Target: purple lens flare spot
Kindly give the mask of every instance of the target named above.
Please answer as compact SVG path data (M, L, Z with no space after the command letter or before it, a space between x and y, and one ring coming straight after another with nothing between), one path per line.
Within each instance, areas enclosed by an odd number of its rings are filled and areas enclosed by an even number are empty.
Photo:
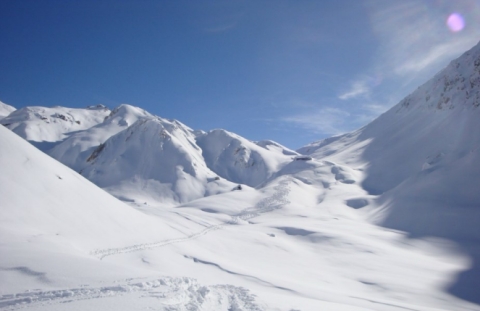
M453 13L448 17L447 21L447 25L449 29L453 32L458 32L464 29L465 25L465 22L463 16L458 13Z

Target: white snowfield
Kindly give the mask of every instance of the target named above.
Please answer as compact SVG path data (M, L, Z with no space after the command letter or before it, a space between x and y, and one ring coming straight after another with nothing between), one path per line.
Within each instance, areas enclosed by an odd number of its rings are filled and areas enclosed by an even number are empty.
M296 152L271 141L253 142L225 130L195 131L177 121L163 119L135 107L123 105L81 130L40 123L34 115L30 120L13 122L6 127L30 129L15 132L30 141L35 137L50 142L48 153L74 169L70 169L40 151L4 127L0 127L0 205L0 310L292 310L383 310L387 311L480 310L480 149L480 45L477 45L396 106L362 129L305 146ZM34 131L33 123L49 129ZM93 116L92 112L81 112L82 116Z
M6 117L0 120L0 123L19 135L29 141L40 149L45 151L74 132L87 129L103 121L105 117L110 114L110 110L103 105L89 107L85 109L79 109L60 107L58 106L50 108L42 107L27 107L16 110Z
M0 120L6 117L16 110L13 106L8 105L0 101Z

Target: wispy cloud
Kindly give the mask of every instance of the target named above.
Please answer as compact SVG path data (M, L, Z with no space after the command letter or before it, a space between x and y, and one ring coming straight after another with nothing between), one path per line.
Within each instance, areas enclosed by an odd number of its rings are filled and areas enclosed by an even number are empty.
M302 109L297 114L281 118L282 122L305 130L314 135L333 135L349 131L364 125L386 111L448 64L452 60L476 44L480 39L480 1L462 0L412 0L390 1L366 0L366 7L369 15L372 34L375 38L376 50L371 57L371 63L361 72L352 73L354 78L340 81L334 87L336 95L320 104ZM466 26L462 31L452 32L446 24L449 15L456 12L464 17ZM308 99L315 102L315 99Z
M370 13L372 29L380 43L373 71L380 72L387 77L395 76L412 80L410 76L417 76L421 78L429 77L446 65L449 61L477 43L480 38L480 22L478 18L480 11L480 1L458 0L454 1L444 0L432 1L404 0L400 2L391 2L369 1L368 5ZM446 24L448 15L455 12L462 13L465 17L467 25L463 31L455 33L451 32Z
M455 0L457 1L439 0L434 2L425 0L403 0L399 2L370 0L367 4L370 14L372 30L379 43L378 49L371 67L365 72L358 73L360 77L352 81L349 88L338 95L339 100L350 100L354 105L349 111L350 115L343 117L350 120L369 122L376 117L398 102L411 91L431 77L445 66L453 59L473 46L480 40L480 1ZM467 26L461 32L452 33L446 23L448 16L455 12L460 12L465 18Z
M342 100L346 100L356 98L367 95L370 91L370 88L364 78L353 82L352 83L349 89L345 92L339 95L338 98Z
M399 75L404 75L420 73L438 64L444 63L452 59L468 49L468 48L472 47L475 42L474 38L467 37L465 38L461 38L454 44L449 43L451 42L440 43L425 51L424 55L418 55L412 58L406 59L395 67L394 72Z
M346 131L345 124L345 120L351 114L346 111L339 109L326 107L328 108L323 108L307 113L302 113L282 118L281 121L290 125L307 130L316 134L327 135L334 135L342 133Z

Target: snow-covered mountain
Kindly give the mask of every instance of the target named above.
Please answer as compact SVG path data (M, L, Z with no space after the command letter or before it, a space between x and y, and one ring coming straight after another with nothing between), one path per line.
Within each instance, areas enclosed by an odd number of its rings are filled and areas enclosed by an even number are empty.
M458 299L442 291L451 282L452 276L468 266L463 255L450 253L443 249L444 244L426 241L409 241L401 234L365 223L358 211L344 204L346 198L365 194L356 180L341 177L342 167L330 162L299 157L282 168L281 173L258 190L233 191L192 201L177 208L154 208L137 204L125 205L74 172L41 152L4 128L0 129L0 168L0 190L2 213L0 219L0 303L0 307L10 311L27 307L32 310L94 309L99 310L139 310L153 308L160 310L354 310L480 310L479 306ZM133 126L146 126L147 139L168 125L155 117L137 121ZM176 143L177 137L171 137L171 143L160 140L165 145ZM110 138L123 139L122 131Z
M384 208L376 214L380 223L420 235L435 235L474 239L480 239L480 192L478 187L480 172L480 166L476 165L480 159L480 44L452 62L443 70L395 106L368 125L355 132L313 143L297 151L316 158L338 162L364 173L362 187L371 194L380 195L379 200Z
M232 133L222 130L216 130L208 132L195 131L178 121L164 119L153 115L140 108L123 104L111 111L100 105L83 109L29 107L21 109L2 120L3 124L59 161L80 173L96 184L122 200L156 205L160 204L171 206L207 196L234 190L240 185L256 186L263 182L282 166L291 161L297 153L272 141L253 142Z
M2 212L0 220L2 233L2 246L12 243L7 238L5 232L20 234L26 238L37 235L42 242L61 245L67 241L66 247L77 247L80 251L86 244L90 247L102 247L113 243L119 246L132 244L137 236L161 235L167 232L162 232L159 227L161 223L150 218L126 205L67 167L43 153L3 127L0 127L0 166L2 170L0 177L0 192ZM82 250L89 252L88 248Z
M113 110L99 123L83 131L78 131L71 134L65 139L56 145L51 149L47 151L49 155L75 170L80 171L88 164L87 159L91 156L95 149L105 142L110 137L124 130L134 123L138 120L147 117L153 116L141 108L135 107L129 105L123 104Z
M36 309L63 310L66 302L68 309L71 303L83 305L81 309L113 308L117 310L135 310L157 304L161 310L171 310L172 305L187 310L195 306L214 310L230 310L238 304L255 307L254 296L250 295L246 289L229 285L204 285L191 278L181 277L159 275L144 257L144 266L126 262L108 263L99 259L106 254L112 255L119 251L134 252L144 248L157 247L180 241L193 230L201 230L202 227L180 216L153 217L126 205L65 166L40 151L4 127L0 127L0 166L2 170L0 177L0 195L1 199L0 230L0 309L11 310L27 307ZM107 298L120 296L126 292L136 293L116 306L88 305L93 300L104 298L103 303L109 303ZM178 257L169 253L171 263L178 261ZM209 293L214 300L204 298Z
M295 153L275 142L266 141L255 143L228 131L218 129L199 135L196 140L200 147L207 166L220 176L225 178L233 182L245 184L253 187L257 186L263 182L287 163L292 162L292 157Z
M376 224L408 232L411 237L440 237L456 241L470 257L471 268L458 276L456 284L450 287L450 292L470 301L480 302L478 293L480 274L480 187L480 106L480 43L449 64L431 79L388 111L366 126L354 132L330 138L310 144L297 151L323 161L331 161L353 170L359 177L359 184L368 193L346 201L347 205L364 211L369 220Z
M8 105L0 101L0 120L11 114L12 112L16 110L17 109L12 106Z
M255 142L254 143L268 150L275 151L276 151L282 154L291 156L295 156L300 155L295 151L290 149L278 143L271 140L264 140Z
M480 310L480 165L480 43L370 124L354 132L309 144L296 152L271 141L252 142L226 130L196 131L175 120L167 120L132 106L122 105L110 112L100 107L80 110L70 119L56 116L69 108L25 108L11 114L1 122L31 142L50 141L48 153L75 170L70 169L50 158L5 129L0 128L0 193L2 213L0 217L0 309L64 310L65 304L69 309L162 310L383 310ZM96 187L94 183L129 204L123 203ZM75 122L81 117L93 120L88 124ZM41 118L50 113L49 124Z
M35 106L22 108L15 111L0 121L0 123L13 131L20 136L29 141L43 151L50 149L57 143L68 137L68 135L74 132L84 130L102 122L110 114L110 110L104 106L100 105L96 106L91 106L85 109L66 108L57 106L52 108L40 107Z
M237 185L220 178L206 166L202 156L202 151L195 143L195 137L192 130L177 121L170 121L157 117L152 116L138 120L128 128L111 137L104 143L98 146L86 160L85 165L81 170L81 174L100 186L118 197L139 202L160 202L164 204L174 205L187 202L198 198L232 190Z

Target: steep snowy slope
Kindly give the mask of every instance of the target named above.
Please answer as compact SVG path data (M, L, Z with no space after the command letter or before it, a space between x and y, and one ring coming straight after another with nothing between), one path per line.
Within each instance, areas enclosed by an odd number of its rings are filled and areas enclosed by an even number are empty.
M260 141L254 142L255 144L268 150L277 152L286 155L295 156L299 155L299 153L288 148L276 142L269 140L264 140Z
M103 266L96 266L90 253L97 248L118 247L178 236L182 232L173 229L158 218L152 218L127 206L76 173L43 153L1 125L0 130L0 199L0 254L0 292L32 288L55 286L56 282L63 282L70 276L74 282L80 282L79 270L84 277L93 277ZM119 269L114 267L107 275L118 273ZM9 306L2 298L0 307Z
M13 106L8 105L0 101L0 120L11 114L12 112L16 110Z
M246 189L200 199L174 209L153 208L137 205L146 215L130 209L72 171L37 150L4 128L0 128L0 144L8 147L0 149L0 195L2 199L0 222L0 308L8 310L27 308L31 310L159 310L333 310L341 311L450 310L480 310L478 306L464 302L442 291L452 280L452 276L467 265L463 256L451 254L439 248L445 244L407 241L402 234L365 223L355 210L344 204L345 194L356 195L364 192L358 184L337 176L340 168L324 161L292 161L283 168L283 174L271 180L260 190ZM148 118L133 125L159 135L169 124ZM153 143L163 143L165 150L182 138L178 132L177 136ZM124 138L121 132L111 138Z
M121 105L104 117L109 111L102 106L81 109L29 107L22 109L4 120L4 124L18 134L31 142L54 158L85 176L92 181L123 200L154 204L174 205L202 197L229 191L241 184L256 186L263 182L282 166L290 161L297 153L272 141L251 142L237 135L221 130L208 132L194 131L176 120L168 120L153 116L142 109L128 105ZM90 120L81 128L81 118ZM168 150L163 148L165 143L170 146ZM145 123L157 125L145 127ZM44 116L50 114L50 119Z
M0 176L0 309L61 310L335 310L339 311L458 310L479 311L480 250L478 239L478 145L478 106L460 101L448 109L435 109L424 103L411 101L408 105L399 105L363 129L307 147L310 156L299 156L274 142L253 143L227 131L195 132L179 122L151 116L137 108L122 106L101 124L86 131L85 137L76 132L57 146L58 156L86 158L82 174L119 197L132 201L129 208L1 127L0 134ZM242 185L242 191L231 191L236 185L218 177L223 175L256 184L256 190ZM477 69L470 70L468 58L457 67L476 81ZM394 228L407 230L410 234L370 224L366 218ZM454 239L456 243L440 239L422 238L426 234ZM430 99L442 97L431 91ZM383 159L382 151L394 159ZM77 150L69 156L69 147Z
M79 251L88 253L92 248L115 244L120 246L130 244L138 239L139 234L144 238L150 236L168 235L168 230L162 229L159 221L152 219L124 204L65 166L41 152L4 127L0 127L0 165L2 172L0 176L0 189L1 205L0 226L2 230L2 248L11 243L7 238L6 233L27 239L37 236L43 242L61 245L66 242L65 247L75 247Z
M47 152L50 155L64 164L77 171L81 171L88 164L87 159L97 147L104 143L107 139L130 126L140 119L151 116L152 115L140 108L124 104L116 108L107 116L103 122L96 125L83 131L79 131L70 135L70 136Z
M201 149L195 144L195 137L192 130L177 121L171 121L152 116L140 119L126 129L113 136L94 150L87 159L85 165L81 170L81 174L111 193L123 199L152 204L160 203L164 205L173 205L190 201L201 197L233 190L237 185L220 178L206 166L201 153Z
M356 132L331 138L305 146L297 151L304 154L311 154L320 159L332 154L346 163L369 164L365 168L368 176L363 183L364 187L373 193L379 194L391 189L413 174L434 165L450 162L479 147L480 143L479 119L480 93L480 44L456 60L430 80L387 112L365 127ZM388 168L388 174L384 171Z
M351 168L362 176L361 184L366 191L377 197L363 205L369 213L372 220L379 224L409 232L413 237L434 236L456 240L471 257L472 267L463 273L451 291L466 299L480 303L480 297L477 290L480 286L480 186L480 72L480 43L473 48L451 63L434 77L398 104L365 127L355 132L331 138L305 146L298 151L318 159L335 162Z
M0 124L2 124L10 129L39 148L44 151L49 149L59 142L67 137L70 133L87 129L103 121L105 117L109 115L110 110L104 106L100 105L81 109L67 108L58 106L50 108L42 107L26 107L15 111L5 118L0 120Z
M4 127L0 127L0 199L0 309L11 310L30 308L36 310L139 310L155 306L156 310L172 310L172 305L179 310L260 310L246 289L228 285L203 285L185 275L177 265L171 273L182 277L167 277L160 274L158 267L152 266L145 260L140 263L133 261L109 263L99 259L103 253L115 254L116 248L134 252L145 248L179 242L193 230L203 230L205 226L189 220L179 213L164 213L162 218L149 216L124 204L65 166L46 155ZM168 258L174 263L180 256L172 257L170 250ZM193 212L188 218L197 218Z
M264 141L257 144L237 135L221 129L218 129L199 135L196 140L202 151L203 156L208 167L220 176L233 182L245 184L254 187L259 185L277 171L284 165L292 160L291 152L286 148L273 142Z
M332 138L303 147L298 151L319 158L342 162L366 173L362 185L370 194L383 194L382 202L392 204L391 215L386 223L395 227L421 234L436 234L480 239L480 226L473 224L480 223L480 192L478 188L480 168L475 163L479 160L480 134L480 44L455 60L430 80L387 112L368 125L356 132Z

